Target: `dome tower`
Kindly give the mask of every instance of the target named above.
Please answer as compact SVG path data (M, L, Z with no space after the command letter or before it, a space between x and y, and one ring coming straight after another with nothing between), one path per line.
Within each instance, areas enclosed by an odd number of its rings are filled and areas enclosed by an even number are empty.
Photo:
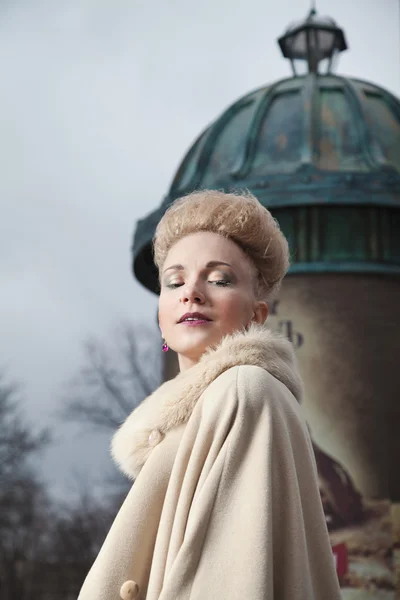
M133 271L138 280L150 290L157 292L157 273L153 263L151 242L158 221L173 200L196 189L249 189L276 217L289 241L292 255L291 267L278 298L270 309L270 325L283 332L294 342L307 391L304 406L315 440L348 469L361 492L370 497L400 500L400 483L393 460L400 455L400 416L396 376L400 346L400 128L400 101L389 92L372 83L334 74L333 69L338 54L347 48L344 32L331 19L321 18L312 10L304 21L291 26L279 40L282 53L292 64L293 76L262 87L237 100L201 134L185 156L159 209L137 223L133 247ZM306 65L307 73L300 74L299 65ZM394 429L398 435L388 435L388 429Z

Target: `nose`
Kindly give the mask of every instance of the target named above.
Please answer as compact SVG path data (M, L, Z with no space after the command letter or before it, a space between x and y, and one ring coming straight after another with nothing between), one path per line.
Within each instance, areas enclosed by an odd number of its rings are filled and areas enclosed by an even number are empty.
M181 303L185 305L190 304L204 304L205 300L204 294L200 292L196 285L191 286L185 285L187 286L182 286L182 290L180 300Z

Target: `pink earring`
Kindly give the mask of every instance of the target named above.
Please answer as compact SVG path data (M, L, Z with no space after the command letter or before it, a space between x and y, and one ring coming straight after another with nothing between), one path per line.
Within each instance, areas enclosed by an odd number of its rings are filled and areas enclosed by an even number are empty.
M167 352L169 349L169 348L166 342L164 341L163 345L162 346L162 350L163 352Z

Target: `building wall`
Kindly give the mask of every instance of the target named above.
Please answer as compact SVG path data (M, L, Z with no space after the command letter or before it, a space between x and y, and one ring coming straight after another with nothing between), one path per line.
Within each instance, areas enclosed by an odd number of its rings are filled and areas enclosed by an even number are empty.
M400 501L400 479L396 465L400 452L400 407L397 374L400 368L400 279L380 276L344 274L331 274L292 275L286 278L278 299L271 305L270 326L286 335L294 344L305 386L304 409L314 439L323 449L341 462L348 470L362 494L372 498L389 498L393 501Z

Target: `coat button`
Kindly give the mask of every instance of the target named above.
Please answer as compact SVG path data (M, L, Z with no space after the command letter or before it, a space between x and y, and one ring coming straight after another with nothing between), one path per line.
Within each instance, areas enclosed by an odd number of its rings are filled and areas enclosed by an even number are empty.
M139 591L139 587L136 582L132 580L128 580L121 586L120 593L120 598L123 600L134 600L138 598Z
M159 444L162 440L163 438L163 434L157 429L153 429L149 435L148 441L150 446L154 447Z

